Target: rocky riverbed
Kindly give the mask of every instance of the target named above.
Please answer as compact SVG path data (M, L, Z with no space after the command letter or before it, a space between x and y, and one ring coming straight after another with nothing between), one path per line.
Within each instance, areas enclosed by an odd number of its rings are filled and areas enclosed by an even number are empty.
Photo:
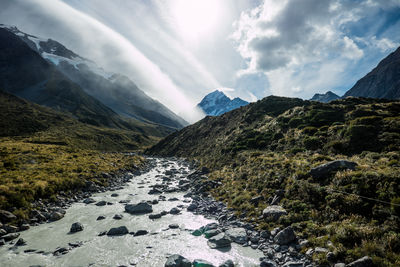
M0 249L1 266L166 266L177 266L172 261L174 254L179 255L198 266L218 266L224 263L228 266L233 263L237 266L264 266L300 264L301 256L292 254L290 245L275 247L281 254L281 260L274 263L257 247L274 239L270 233L259 233L253 230L251 226L240 223L221 203L215 202L199 189L197 183L192 181L203 175L199 172L193 173L188 163L179 160L153 159L150 169L145 173L136 175L127 173L122 180L128 181L124 186L117 184L109 191L81 196L79 202L65 204L70 206L63 215L63 209L57 211L46 207L52 213L57 212L61 214L60 218L53 218L51 222L32 227L4 245ZM60 209L54 205L54 209Z

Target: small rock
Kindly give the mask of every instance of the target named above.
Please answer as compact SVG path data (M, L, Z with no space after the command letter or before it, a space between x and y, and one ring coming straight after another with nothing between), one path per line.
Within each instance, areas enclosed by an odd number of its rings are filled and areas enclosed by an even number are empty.
M213 264L205 260L199 259L195 259L193 262L193 267L216 267Z
M357 260L346 265L346 267L373 267L374 265L371 258L367 256L366 256Z
M118 197L120 195L118 193L115 193L111 194L111 197Z
M107 234L107 231L103 231L99 233L98 236L103 236Z
M291 226L290 226L277 233L278 234L274 237L274 241L280 245L285 245L290 243L296 239L296 236Z
M70 230L71 233L74 233L79 231L83 231L84 228L82 224L78 222L76 222L72 224Z
M6 235L7 233L7 231L3 229L0 229L0 236Z
M121 226L119 227L111 228L107 233L108 236L123 235L128 234L129 232L126 226Z
M102 220L106 219L106 217L102 215L100 216L98 216L96 220Z
M69 251L67 248L63 247L61 248L59 248L54 251L53 254L55 256L67 254Z
M178 229L179 227L179 225L177 224L170 224L169 227L171 229Z
M332 252L328 252L326 255L326 259L330 262L334 262L336 257L334 253Z
M2 246L6 244L4 239L2 239L4 238L0 239L0 246Z
M30 228L29 224L22 224L19 228L20 231L24 231L29 229Z
M219 265L219 267L234 267L234 262L231 260L226 260L226 261Z
M336 267L345 267L345 263L337 263L333 266Z
M121 214L115 214L113 218L114 219L119 220L123 218L123 215Z
M204 235L207 239L217 235L221 233L221 230L217 229L210 229L212 230L208 230L204 232Z
M176 254L175 254L168 257L166 262L164 266L167 267L191 267L192 265L192 263L187 259L180 255Z
M270 206L269 206L263 210L263 216L265 220L269 222L273 222L277 221L280 217L287 214L286 210L282 207L277 205L272 205Z
M21 246L26 245L26 241L22 238L19 238L15 245L16 246Z
M305 265L301 262L298 262L290 261L286 263L282 266L285 267L302 267Z

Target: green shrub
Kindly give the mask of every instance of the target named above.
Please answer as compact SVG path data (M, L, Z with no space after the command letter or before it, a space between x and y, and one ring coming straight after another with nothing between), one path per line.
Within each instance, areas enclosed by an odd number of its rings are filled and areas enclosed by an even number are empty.
M321 145L320 138L316 137L306 137L303 142L304 145L306 149L311 150L315 150L319 148L320 148Z

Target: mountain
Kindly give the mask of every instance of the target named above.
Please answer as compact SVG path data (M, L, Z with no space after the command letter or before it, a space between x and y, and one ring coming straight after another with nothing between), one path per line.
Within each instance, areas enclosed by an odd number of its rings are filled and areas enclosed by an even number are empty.
M324 94L318 94L318 93L313 96L310 100L312 101L316 101L320 102L327 103L334 100L339 99L340 99L340 96L339 96L334 93L330 91L329 91Z
M347 91L343 97L351 96L376 98L399 99L400 97L400 47L395 51L393 52L385 58L370 72L356 83L351 89Z
M226 96L223 92L217 90L213 92L208 94L207 94L197 106L199 108L207 115L216 116L220 115L232 110L248 104L249 103L239 98L235 98L231 100L230 98Z
M292 226L299 238L309 239L309 248L321 246L333 251L340 247L341 252L336 254L336 261L348 263L364 256L370 256L377 266L395 266L400 256L400 251L393 247L386 237L400 231L398 220L400 212L395 203L400 203L400 157L400 101L351 97L326 103L290 98L271 96L216 117L209 116L166 137L147 151L151 155L184 157L196 161L210 171L205 178L197 180L195 190L203 195L210 195L235 210L235 214L261 229L283 228ZM330 169L325 164L337 160L352 161L357 166L354 170ZM266 216L269 205L281 205L288 215L272 219ZM313 257L316 265L327 266L325 257ZM327 170L322 176L313 176L313 168ZM325 246L330 241L333 246ZM395 242L400 241L398 236Z
M73 82L79 85L85 92L99 101L106 106L122 116L139 120L144 122L153 123L179 129L188 124L188 123L167 108L159 102L149 97L132 82L128 77L118 74L108 73L96 65L96 63L78 55L57 41L50 39L45 39L21 32L18 28L2 25L7 29L16 35L28 45L32 49L53 65Z
M31 143L60 145L72 148L87 149L93 149L105 151L123 151L135 149L150 145L161 136L166 134L159 131L156 126L152 125L138 124L141 132L129 130L116 129L94 126L89 124L83 123L68 115L54 110L50 108L39 105L0 90L0 138L7 137L10 141L12 137L19 141L24 140Z

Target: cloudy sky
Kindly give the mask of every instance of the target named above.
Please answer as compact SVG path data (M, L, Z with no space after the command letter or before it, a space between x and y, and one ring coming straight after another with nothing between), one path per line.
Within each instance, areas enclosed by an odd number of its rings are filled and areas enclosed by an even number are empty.
M198 0L62 0L3 0L0 12L0 23L15 25L23 31L43 37L55 39L82 56L92 59L109 71L120 72L129 76L149 95L159 100L177 113L184 113L201 100L204 95L218 88L223 88L231 98L238 96L251 102L272 94L276 95L309 98L315 93L323 93L329 90L341 95L385 57L400 45L400 0Z

